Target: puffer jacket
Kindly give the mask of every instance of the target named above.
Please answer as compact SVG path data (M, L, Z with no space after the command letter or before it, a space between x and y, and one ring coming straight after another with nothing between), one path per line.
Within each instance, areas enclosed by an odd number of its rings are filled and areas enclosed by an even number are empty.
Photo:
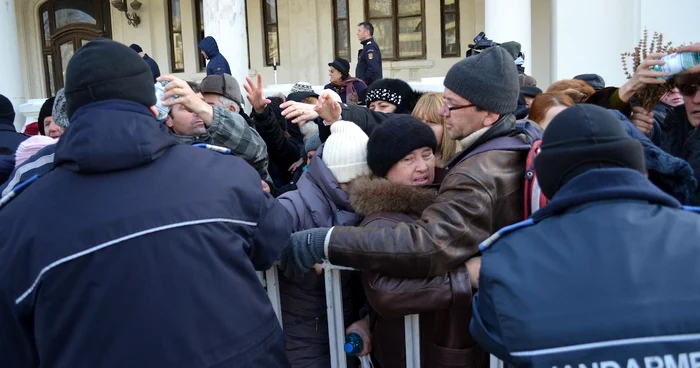
M206 68L206 75L218 75L227 74L231 75L231 70L226 59L219 51L217 42L213 37L208 36L201 40L198 46L200 50L204 51L209 61Z
M405 356L404 315L419 313L421 341L421 366L427 368L468 367L485 367L488 363L488 355L476 345L467 328L471 317L470 307L472 292L466 266L463 264L445 275L426 279L413 279L397 278L371 272L363 272L363 285L371 308L370 321L373 358L384 368L402 368L406 367ZM356 179L350 192L352 207L365 216L361 227L394 227L399 223L409 223L419 218L423 210L435 202L437 195L434 189L413 187L390 182L385 179Z
M280 274L280 288L283 324L286 337L287 354L293 367L312 367L325 368L330 366L329 344L325 284L324 277L312 270L300 280L289 279ZM354 212L350 205L348 194L342 190L334 176L322 161L323 145L309 164L309 168L299 181L297 190L285 193L276 199L292 214L293 231L340 225L345 226L357 226L361 220L360 215ZM358 273L345 271L341 275L344 314L346 327L358 319L358 311L365 304Z

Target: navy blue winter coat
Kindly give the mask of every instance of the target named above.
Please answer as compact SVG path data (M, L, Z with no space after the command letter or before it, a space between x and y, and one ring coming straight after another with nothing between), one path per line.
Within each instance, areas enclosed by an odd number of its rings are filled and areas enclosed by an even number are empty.
M483 251L478 292L474 299L470 332L480 345L501 359L518 367L670 367L674 360L677 367L688 367L700 360L700 315L697 310L700 303L700 269L697 265L700 254L700 215L681 209L680 203L657 188L636 171L621 168L592 170L576 177L562 187L548 204L532 216L533 226L526 226L506 234Z
M55 151L55 166L0 209L0 327L0 367L288 367L281 327L255 271L270 268L291 236L291 217L277 201L261 190L260 176L243 159L177 143L145 107L131 102L113 100L94 103L78 109Z
M0 118L0 147L6 147L10 149L15 152L20 144L30 136L20 133L18 133L15 128L12 120L3 118Z
M154 85L156 81L156 80L161 74L157 62L148 55L144 54L143 58L144 60L148 65L151 70L153 77Z
M221 54L220 54L216 40L212 36L207 36L199 42L199 49L205 52L209 61L206 68L206 75L213 75L232 74L228 63L225 57Z

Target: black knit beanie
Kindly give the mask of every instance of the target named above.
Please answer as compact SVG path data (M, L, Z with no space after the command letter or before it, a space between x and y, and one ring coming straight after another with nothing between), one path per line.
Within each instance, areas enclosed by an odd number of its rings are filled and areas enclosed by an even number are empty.
M535 168L539 184L543 194L550 199L554 196L559 189L576 176L593 169L615 167L630 168L645 174L645 161L642 145L636 140L628 135L624 128L623 123L610 112L598 106L587 104L578 104L564 110L555 117L548 126L543 135L541 150L536 159Z
M77 109L93 102L114 99L125 100L139 103L149 107L156 104L155 90L151 70L144 60L130 48L120 43L106 39L100 38L90 42L78 50L71 59L67 67L65 84L66 106L67 115L70 119Z
M418 119L410 115L396 115L386 120L375 128L371 134L367 146L367 163L374 174L379 177L384 177L394 164L398 162L409 153L416 149L427 147L431 148L434 153L437 148L437 141L432 129Z
M52 116L52 111L55 99L55 97L50 97L45 101L40 110L38 122L38 128L41 135L46 135L44 128L44 119L47 117Z
M449 69L444 80L444 86L467 100L481 109L500 114L512 114L516 109L520 88L517 68L510 53L501 47L490 47L479 54L459 61Z
M409 84L402 80L398 79L381 79L372 83L366 90L365 105L368 106L375 101L385 101L393 104L397 107L394 113L401 114L411 114L421 94L415 92Z
M0 95L0 119L5 119L12 122L15 118L15 113L14 108L11 102L8 98L3 95Z

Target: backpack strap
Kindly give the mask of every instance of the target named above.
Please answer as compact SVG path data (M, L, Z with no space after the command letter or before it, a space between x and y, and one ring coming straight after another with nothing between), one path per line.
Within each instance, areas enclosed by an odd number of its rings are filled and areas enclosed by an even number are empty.
M540 151L541 140L534 140L528 154L526 162L525 180L524 191L524 215L527 219L531 214L535 212L546 204L546 199L542 194L536 177L535 168L535 160Z

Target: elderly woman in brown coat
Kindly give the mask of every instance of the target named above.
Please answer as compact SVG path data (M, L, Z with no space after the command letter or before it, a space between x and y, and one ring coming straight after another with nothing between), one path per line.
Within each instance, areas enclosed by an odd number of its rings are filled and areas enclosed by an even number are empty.
M371 309L364 321L371 334L358 331L365 341L365 354L371 351L373 358L382 368L405 367L406 354L404 346L404 315L420 314L422 367L478 367L488 363L488 356L470 336L468 327L471 316L471 304L472 289L465 264L445 275L428 279L404 279L368 272L363 273L363 284ZM402 222L412 222L420 217L421 212L436 200L437 194L436 187L432 185L435 177L435 151L438 143L431 129L416 118L406 115L389 118L374 130L368 142L368 163L375 177L358 179L350 191L350 201L356 212L365 216L360 226L367 227L393 227Z

